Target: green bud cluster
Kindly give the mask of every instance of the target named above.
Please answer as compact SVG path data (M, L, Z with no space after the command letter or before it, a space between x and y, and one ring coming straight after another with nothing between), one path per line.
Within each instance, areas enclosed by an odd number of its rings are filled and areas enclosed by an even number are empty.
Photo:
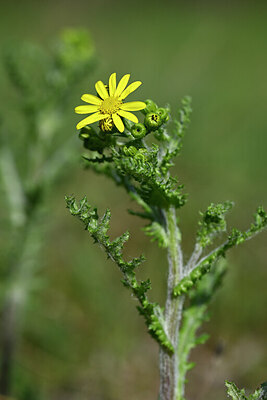
M145 149L140 151L131 145L128 149L125 145L122 152L114 152L113 158L115 167L119 174L131 176L131 178L142 184L148 181L157 175L156 166L153 161L153 154L151 153L149 154Z
M122 152L113 152L113 158L114 164L119 174L130 177L141 184L135 188L145 202L149 204L167 208L171 205L173 205L177 208L179 208L185 204L186 196L181 193L184 185L178 185L177 179L170 177L166 179L162 179L160 172L159 159L159 147L155 145L148 150L143 148L136 150L134 146L124 147Z
M169 120L169 111L171 111L167 108L158 108L158 107L152 100L148 100L146 101L147 107L142 111L145 115L144 124L148 131L154 131L158 130L161 126Z
M176 208L182 207L186 201L186 197L182 192L183 186L178 184L177 179L170 176L169 169L173 164L171 160L177 153L182 136L189 120L189 115L191 111L190 104L190 99L187 98L182 101L182 107L179 112L180 120L176 121L178 129L169 134L163 125L169 121L169 108L158 107L151 99L146 101L147 107L142 111L145 116L144 124L135 124L125 123L126 129L123 135L105 134L104 137L99 134L90 133L89 138L84 138L84 144L87 149L93 151L98 151L102 158L86 158L88 162L88 166L113 178L115 182L123 185L128 192L131 187L130 191L134 197L139 196L139 200L142 204L146 203L149 207L161 207L166 209L172 205ZM148 145L145 141L147 135L152 132L157 133L157 137L159 144ZM151 120L151 114L157 114L156 119ZM97 164L105 164L100 168ZM84 131L81 136L84 137ZM155 131L156 127L160 127ZM124 136L124 140L120 139Z
M130 157L134 157L135 160L138 160L144 163L148 161L149 161L149 156L147 150L144 148L140 148L138 149L134 146L124 146L123 148L123 152L126 156Z

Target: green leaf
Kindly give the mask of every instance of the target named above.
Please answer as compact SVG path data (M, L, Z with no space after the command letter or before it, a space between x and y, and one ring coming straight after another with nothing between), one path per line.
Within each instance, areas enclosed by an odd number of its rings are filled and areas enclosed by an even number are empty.
M217 290L221 285L223 277L226 271L226 262L221 262L220 264L213 268L210 274L206 275L202 281L199 281L194 290L190 292L190 302L186 309L184 310L182 324L180 330L180 334L178 342L178 353L179 365L178 363L179 372L177 396L177 400L180 400L184 398L184 388L186 381L186 372L194 366L188 361L191 350L199 344L204 344L210 336L204 333L198 336L197 333L203 322L208 319L207 312L208 305Z
M159 246L159 247L166 248L168 247L168 244L169 240L166 231L162 225L155 221L154 220L151 224L143 228L143 230L145 233L147 235L152 237L151 241L157 241Z
M262 207L258 207L257 211L254 215L254 223L252 223L250 228L246 231L242 232L237 229L236 228L232 229L231 233L228 237L227 241L214 250L209 254L201 259L189 274L182 278L180 282L176 285L173 291L174 296L179 296L186 293L194 287L194 284L210 271L211 267L222 257L225 257L227 251L233 247L242 243L245 241L250 239L267 227L267 216L265 212Z
M232 400L266 400L267 398L267 382L265 382L257 389L253 393L248 396L245 395L245 390L243 389L239 389L234 383L229 381L225 381L225 384L227 388L227 392L228 396L232 398Z
M238 389L236 385L233 382L225 381L225 384L227 388L227 392L228 396L232 398L232 400L248 400L248 399L245 395L245 390L243 389Z
M233 206L233 202L228 201L224 203L214 204L212 203L204 213L200 213L203 219L199 223L200 228L197 233L197 240L203 248L212 243L213 239L218 233L226 231L226 224L225 215Z
M171 354L173 351L173 347L169 339L165 329L165 323L162 311L158 304L149 302L146 293L151 288L151 284L150 280L143 281L139 282L136 277L135 269L145 260L143 256L138 257L126 262L123 257L122 253L124 244L129 238L128 231L112 241L109 239L108 232L110 225L111 212L107 209L102 218L98 218L97 210L89 205L85 196L78 204L73 196L66 196L66 204L71 214L75 216L85 225L85 229L89 232L96 243L103 247L108 257L117 264L123 275L122 284L131 290L134 296L138 299L139 303L138 309L141 315L143 315L150 334L159 344L167 349Z

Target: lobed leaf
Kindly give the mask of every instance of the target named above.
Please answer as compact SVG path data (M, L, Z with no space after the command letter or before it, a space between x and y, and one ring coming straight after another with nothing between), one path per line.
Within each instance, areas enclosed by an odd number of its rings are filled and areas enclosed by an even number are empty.
M110 239L107 233L109 229L111 214L107 209L102 218L98 217L96 208L92 209L85 197L77 204L73 196L66 196L66 204L71 214L79 218L85 226L85 228L91 235L96 243L102 246L106 252L108 257L116 263L120 269L123 275L122 284L131 290L133 294L138 300L140 304L137 308L142 316L143 315L150 334L162 346L166 348L169 352L173 352L173 347L169 339L164 326L164 320L163 313L158 304L149 302L146 293L151 288L151 284L150 280L138 282L136 275L135 270L144 260L143 256L138 257L128 261L124 260L122 252L124 244L129 238L128 231L112 241Z

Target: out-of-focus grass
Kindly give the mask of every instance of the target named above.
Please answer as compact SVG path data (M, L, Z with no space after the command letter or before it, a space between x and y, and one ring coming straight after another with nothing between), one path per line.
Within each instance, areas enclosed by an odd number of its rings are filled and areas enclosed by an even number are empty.
M234 200L237 206L229 217L229 224L244 228L249 225L253 211L260 202L267 208L266 163L267 135L267 82L266 78L267 62L267 7L261 2L226 4L219 3L143 2L90 2L78 0L74 3L61 0L57 2L26 1L1 4L0 27L0 44L4 43L7 38L32 40L46 45L63 28L71 26L83 26L91 31L99 57L99 67L93 78L105 80L113 70L120 75L131 71L133 79L140 79L144 82L135 99L150 98L163 105L168 102L174 111L182 96L187 93L193 97L193 117L182 155L176 166L176 172L190 194L189 202L181 213L181 221L184 233L184 247L188 256L192 246L192 236L197 226L198 210L206 207L210 201ZM86 194L92 204L99 204L101 211L110 206L116 223L111 229L116 236L129 227L133 237L127 247L130 256L144 252L149 260L140 273L144 277L151 275L154 288L151 295L155 299L163 299L166 274L165 254L155 249L139 229L143 221L136 221L124 211L131 205L125 194L103 179L88 172L75 172L51 197L51 209L54 217L50 224L50 233L43 255L47 261L46 274L48 283L36 305L28 310L25 337L20 347L18 370L25 372L25 380L51 392L48 398L81 399L155 399L157 391L157 349L144 332L143 322L136 313L134 304L120 282L120 275L99 249L93 246L87 235L65 210L63 197L65 193ZM200 400L204 398L224 398L223 379L235 379L240 386L255 387L267 378L264 369L264 340L266 332L266 232L241 248L231 251L228 277L212 308L212 318L206 329L213 335L209 343L195 354L200 364L192 373L191 396ZM1 112L7 114L15 95L9 91L2 72L0 78L2 99ZM213 351L220 341L224 344L222 354L218 358ZM87 88L81 87L81 93L92 90L93 80L91 76ZM81 101L75 95L73 107ZM199 381L204 389L198 392Z

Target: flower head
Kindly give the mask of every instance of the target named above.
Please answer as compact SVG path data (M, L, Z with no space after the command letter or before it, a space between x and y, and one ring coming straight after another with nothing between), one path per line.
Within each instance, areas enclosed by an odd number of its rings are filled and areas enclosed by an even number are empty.
M99 121L100 129L105 132L111 131L114 125L120 132L124 132L124 125L121 117L125 118L135 123L138 123L138 118L129 111L136 111L144 109L146 106L145 102L137 101L123 103L123 101L127 96L138 88L143 82L138 81L132 83L126 88L131 74L126 74L121 79L117 86L116 83L116 73L112 73L109 79L109 85L104 85L103 81L98 81L95 86L98 96L87 94L82 95L81 99L91 105L82 105L75 108L75 112L79 114L92 114L82 120L77 124L76 128L79 129L89 124Z

